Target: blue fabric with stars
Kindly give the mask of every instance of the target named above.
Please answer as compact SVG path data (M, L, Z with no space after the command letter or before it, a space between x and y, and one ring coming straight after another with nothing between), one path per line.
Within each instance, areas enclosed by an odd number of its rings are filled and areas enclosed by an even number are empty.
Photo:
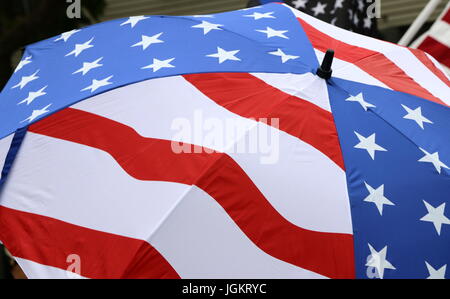
M354 232L357 278L428 278L434 271L443 274L446 265L450 264L450 226L448 222L450 197L450 170L443 165L419 160L427 156L421 149L430 154L438 153L440 161L450 167L450 108L403 93L334 78L329 85L330 101L344 156ZM366 138L374 134L376 144L385 150L375 150L373 160L367 150L356 147L360 142L357 133ZM408 113L405 107L414 110L421 107L421 115L429 121L423 123L423 130L416 120L404 118ZM444 210L435 214L443 223L438 230L432 221L426 221L432 215L426 205ZM365 101L376 107L368 107L367 112L359 102L346 101L350 95L357 96L361 92ZM378 193L378 198L385 199L381 211L371 199L377 198ZM380 264L371 257L380 257Z
M24 66L14 74L0 95L0 139L14 132L18 128L28 125L42 118L82 100L118 87L153 78L193 73L224 72L251 72L300 73L313 72L318 66L318 62L310 42L290 9L280 4L268 4L260 7L205 16L149 16L134 23L125 18L89 26L74 33L65 40L61 37L50 38L27 47L22 62ZM95 61L103 66L94 68L85 74L75 72L84 65ZM219 53L218 47L228 52L236 58L222 61L213 54ZM279 49L287 55L298 56L283 63L280 56L268 54ZM149 44L144 50L144 45L135 45L142 42L142 35L163 41ZM220 24L219 29L207 30L193 26L200 25L204 21L213 24ZM154 59L166 62L165 67L158 68L144 67L155 65ZM19 87L23 77L34 75L37 78ZM37 97L33 93L30 101L21 102L28 98L31 92L40 92L45 94ZM88 47L75 54L75 46L84 44ZM276 30L279 35L269 37L268 28ZM100 81L99 88L93 89L93 80Z

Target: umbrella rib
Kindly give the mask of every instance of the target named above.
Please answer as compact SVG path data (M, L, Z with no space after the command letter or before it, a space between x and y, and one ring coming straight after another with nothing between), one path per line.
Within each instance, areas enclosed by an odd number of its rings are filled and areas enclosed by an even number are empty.
M176 209L187 195L193 190L194 186L198 186L195 184L200 181L205 175L215 164L220 158L218 158L211 161L209 164L196 179L192 183L187 189L174 204L173 206L166 214L161 220L153 231L147 239L150 244L153 237L160 229L169 217L173 214ZM243 133L241 137L239 138L231 145L227 148L229 149L235 146L237 142L245 138L250 131L258 125L254 124L253 126ZM220 157L227 155L226 153L227 149L220 154Z

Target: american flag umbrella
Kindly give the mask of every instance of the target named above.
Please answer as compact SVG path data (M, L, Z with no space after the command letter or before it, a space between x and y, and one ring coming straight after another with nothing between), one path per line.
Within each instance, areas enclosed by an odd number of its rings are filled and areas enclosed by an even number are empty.
M284 4L269 4L244 10L201 16L140 16L94 25L28 46L17 69L0 96L0 131L3 167L0 200L0 239L29 277L152 278L444 278L450 259L450 185L450 82L438 64L427 54L346 31L310 17Z

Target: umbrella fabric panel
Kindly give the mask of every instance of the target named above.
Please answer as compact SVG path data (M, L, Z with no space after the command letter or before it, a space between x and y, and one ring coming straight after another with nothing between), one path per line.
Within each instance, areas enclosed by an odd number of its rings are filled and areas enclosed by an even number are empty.
M213 16L187 16L181 17L167 16L135 17L111 21L68 32L57 37L42 41L27 47L19 67L0 94L0 116L3 121L0 128L0 138L51 113L102 92L146 79L190 73L215 72L250 72L304 73L313 71L318 65L309 40L299 26L290 9L280 4L270 4L263 7L217 14ZM283 59L284 55L291 55L287 61Z
M313 273L277 260L264 253L248 240L215 200L202 191L198 189L193 194L186 196L176 209L152 237L150 242L168 259L182 277L231 277L235 276L268 278L272 276L296 278L322 277ZM128 193L132 193L123 180L113 182L119 186L110 191L102 186L101 181L109 181L95 173L85 176L85 179L76 181L80 190L94 185L98 191L90 191L88 196L83 197L85 191L73 190L70 195L66 195L66 188L71 186L65 180L56 178L69 166L73 166L74 171L78 170L75 165L85 163L88 156L97 154L96 150L87 148L82 152L76 144L62 142L49 138L46 148L50 155L63 149L72 157L70 164L62 157L58 159L45 159L46 163L38 173L55 182L51 186L55 198L53 202L41 196L35 196L34 200L39 199L46 205L36 207L31 200L26 203L27 208L35 212L53 216L100 230L131 235L133 230L136 237L145 235L145 230L155 219L153 215L157 204L169 200L170 190L157 187L164 182L154 182L146 193L142 192L138 195L130 194L125 199L118 189L125 189ZM115 252L115 248L107 248L90 240L83 240L83 244L88 244L100 253L95 256L89 256L85 251L67 243L52 244L52 248L67 250L67 254L79 254L81 258L81 273L88 277L128 277L119 275L111 266L119 266L100 255L105 251ZM107 263L103 266L108 273L93 272L90 268L84 269L86 263L92 263L93 259L97 261L94 265L100 268L101 263ZM6 195L17 199L16 193L19 187L9 189ZM128 256L116 251L115 259L127 261ZM26 272L31 277L54 277L38 271L39 276L34 276L34 272ZM98 158L99 167L103 169L109 165ZM35 137L45 139L30 132L28 137L31 142ZM105 203L103 207L97 208L89 201L96 201L98 205ZM39 234L34 230L33 244L37 241ZM6 201L6 204L21 203L25 206L23 201ZM33 189L43 185L33 180ZM51 260L36 260L47 265ZM58 200L64 199L57 211ZM77 235L71 232L70 236L73 240ZM61 259L63 266L67 266L65 259ZM22 184L22 180L18 179L16 184ZM111 195L114 191L118 193L117 196ZM163 196L158 196L158 192L163 192ZM23 159L22 163L31 164ZM108 157L106 153L98 153ZM44 167L52 170L44 171ZM75 221L73 216L79 215ZM50 237L44 235L46 241ZM23 268L28 270L26 263ZM41 247L36 243L36 249ZM141 194L148 194L147 198ZM50 241L56 237L51 236Z
M352 252L351 224L343 170L317 149L293 136L282 132L280 138L280 162L264 168L260 162L260 154L247 155L228 153L229 170L213 172L205 178L214 177L212 173L223 174L212 182L200 178L184 196L171 196L164 189L152 189L133 192L125 183L127 177L136 184L152 187L164 185L163 180L180 181L189 187L193 168L182 163L194 163L202 154L195 155L173 167L155 164L144 173L137 173L138 168L121 166L136 159L135 155L121 158L103 146L96 142L108 143L116 132L93 133L100 125L89 127L73 113L67 130L64 118L58 120L59 115L75 112L92 116L99 114L129 125L134 122L133 128L147 138L170 139L173 133L164 118L173 119L171 114L161 113L172 107L178 107L186 115L193 114L198 102L208 116L223 119L229 117L240 118L203 95L183 78L165 78L135 84L103 94L61 112L32 127L21 150L29 155L17 159L10 182L2 197L2 202L10 208L21 209L61 220L84 227L148 241L157 249L182 277L222 276L259 277L339 277L343 263L353 263L345 256ZM229 232L230 246L242 249L243 268L231 263L221 263L215 259L220 253L221 259L236 259L235 253L217 252L215 242L203 241L177 243L185 234L172 228L181 226L173 214L180 210L190 221L197 218L199 227L218 229L220 237ZM139 198L138 194L158 194L157 190L161 191L160 201L180 199L179 203L166 219L162 210L159 217L144 217L146 203L152 211L159 204L149 198ZM203 203L197 198L206 198L209 203L201 215L221 215L221 221L207 224L199 221L213 220L182 212L184 205ZM83 181L56 179L67 165L66 156L57 153L71 153L70 168L87 165ZM46 184L30 178L31 173L42 172L37 178L52 178L52 197L42 197L40 191ZM192 259L198 263L194 268L179 249L182 244L188 248ZM126 202L118 190L109 190L109 185L116 185L137 196L128 195ZM22 179L33 186L33 196L19 196L24 193ZM79 190L69 196L63 194L73 181L77 181ZM93 172L93 164L110 174L108 180ZM264 125L242 118L246 131L250 131L255 125ZM77 130L85 130L78 142L69 136ZM155 91L156 85L166 93L158 92L149 101L148 90ZM155 159L162 159L164 154L151 147ZM161 221L161 226L152 230L149 221ZM272 184L283 174L290 174L282 183ZM175 80L183 80L179 90L173 88ZM239 180L226 176L239 170ZM291 255L308 257L307 264ZM117 221L118 217L130 219L139 223ZM334 274L328 270L336 264L341 264ZM263 230L278 226L276 234ZM209 246L199 253L198 243ZM335 253L344 250L339 260L335 260ZM125 182L109 182L121 176ZM134 142L127 137L123 144L130 145ZM109 205L102 213L98 211L101 205ZM133 87L141 91L141 101ZM143 176L148 175L162 178L149 179ZM303 242L295 241L297 237L306 238ZM312 232L315 241L307 241ZM337 245L325 244L334 239ZM323 200L311 202L313 196ZM75 211L64 208L68 203ZM329 188L318 188L326 182ZM211 236L212 232L205 230L205 236ZM265 221L258 221L262 212ZM45 155L41 159L27 158ZM321 233L319 228L333 233ZM178 97L178 92L184 93L185 97ZM315 231L306 232L304 226ZM124 172L119 176L114 169ZM83 200L89 200L87 209ZM303 254L296 254L297 250L303 250ZM84 157L79 155L83 153L91 153ZM26 200L38 197L42 200ZM169 142L166 151L171 151ZM239 186L247 181L248 186ZM189 90L193 97L187 97ZM74 169L74 175L81 171ZM63 196L63 203L57 200ZM283 183L286 188L278 188ZM296 245L288 245L292 240Z
M450 123L450 108L409 95L380 88L334 79L329 88L331 104L341 142L346 168L354 230L357 277L382 278L444 278L444 271L438 276L427 266L431 265L436 271L450 262L448 254L450 247L450 214L448 210L450 186L450 135L448 130ZM354 101L358 95L363 101Z
M305 278L319 276L275 259L264 253L251 243L215 201L202 191L199 195L183 199L183 204L177 208L178 213L166 220L150 242L159 249L177 270L181 267L184 277L232 277L232 275L246 277L272 277L270 276ZM158 182L151 184L146 193L141 192L139 195L127 194L126 201L120 192L105 191L111 188L103 188L95 173L77 182L78 188L96 187L100 192L90 191L88 196L82 197L84 192L75 191L67 195L65 180L55 178L68 167L67 163L56 164L61 166L51 171L37 172L56 182L47 187L55 188L53 202L41 196L33 196L33 199L45 203L44 207L33 205L33 201L26 202L17 200L17 193L21 194L19 187L11 188L4 194L13 201L5 201L7 205L21 205L32 211L67 220L98 230L102 230L131 235L134 230L136 236L145 236L145 231L152 221L161 220L152 215L159 202L169 200L169 192L162 193L162 188L158 188ZM110 277L128 277L111 267L119 266L111 260L134 261L130 257L103 244L84 238L81 243L98 251L100 255L90 255L84 250L66 242L52 243L51 248L63 250L66 255L77 254L81 257L81 272L84 276L93 278ZM62 267L67 266L65 257L57 256L60 263L55 264L53 259L45 255L39 259L24 252L22 256L44 264ZM33 242L36 249L42 247L37 243L42 238L48 243L57 238L53 235L40 235L39 231L33 230ZM70 153L74 164L84 163L86 159L80 159L79 150L71 151L71 144L63 145L67 153ZM84 265L97 261L94 266L105 268L106 273L97 273L98 269L84 269ZM195 200L198 210L185 210L185 200L190 201ZM51 167L61 160L48 159L43 167ZM132 194L125 183L116 182L119 188ZM80 241L76 237L87 233L83 230L78 235L70 230L70 238ZM18 239L17 229L20 225L14 226L6 222ZM107 259L102 255L104 251L112 252L116 255ZM50 142L48 147L53 149L51 153L62 148ZM34 180L30 186L36 189L43 185ZM55 224L41 223L51 232ZM92 205L101 205L104 201L108 206L95 209ZM193 226L194 221L196 231L188 230ZM117 197L107 193L118 192ZM51 250L45 250L44 253L53 254ZM57 200L65 199L59 206ZM22 180L18 179L16 184L22 184ZM174 227L167 232L167 226ZM228 244L228 246L218 246L222 243ZM11 246L8 239L4 242ZM180 213L185 217L178 218ZM88 201L96 201L90 205ZM118 219L133 219L126 221ZM151 273L145 273L149 278ZM91 184L84 181L91 180ZM195 239L202 239L201 243ZM197 248L200 244L204 248ZM27 216L32 219L36 216ZM34 273L27 272L28 276ZM148 194L147 198L142 194ZM204 202L209 203L205 207ZM22 243L24 238L20 236ZM100 167L104 168L101 162ZM114 217L116 212L118 217Z

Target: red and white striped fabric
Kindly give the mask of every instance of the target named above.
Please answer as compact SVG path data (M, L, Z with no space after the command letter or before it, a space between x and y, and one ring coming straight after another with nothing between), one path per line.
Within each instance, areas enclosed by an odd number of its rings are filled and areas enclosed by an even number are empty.
M403 47L387 42L354 33L325 23L299 11L293 10L307 34L313 46L320 61L327 49L335 49L335 60L333 64L333 76L349 80L382 87L415 95L441 104L450 105L450 97L448 91L450 80L443 67L431 56L420 50Z
M83 101L31 125L1 195L0 218L0 237L30 278L71 278L67 256L80 255L80 278L354 278L353 232L343 159L324 81L311 74L220 73L178 76L148 80L112 90ZM392 89L416 94L435 102L450 104L449 81L435 61L426 54L344 31L294 10L320 58L331 42L336 52L335 76ZM276 148L267 148L268 152L278 151L278 163L260 164L261 157L267 153L237 153L229 147L245 141L241 136L228 136L222 146L210 140L174 134L173 120L179 118L195 122L195 111L201 111L204 118L233 120L237 130L248 135L257 130L267 130L280 138ZM174 140L217 151L175 155L170 146ZM0 161L4 160L11 138L0 140ZM280 128L261 122L260 118L281 118ZM1 227L16 228L2 231Z
M412 47L425 51L431 55L443 65L449 75L450 73L450 1L444 10L430 29L430 30L423 35L412 44Z
M346 184L338 141L331 115L324 103L315 103L317 96L299 91L305 101L274 88L287 75L249 74L202 74L149 80L113 90L77 104L30 127L2 195L1 222L18 217L19 221L28 221L32 227L52 227L55 231L34 229L31 236L26 230L11 232L11 236L35 243L45 239L47 250L40 252L19 252L9 248L13 254L36 263L65 269L65 256L76 254L82 257L81 273L87 277L182 277L187 278L210 277L286 277L298 278L347 277L352 275L352 229ZM170 143L175 137L170 123L177 117L195 121L193 112L201 109L205 118L233 119L249 133L261 127L278 131L280 140L279 161L275 164L260 164L260 155L228 153L225 145L221 148L204 140L196 145L212 148L223 153L173 154ZM247 89L256 104L262 90L285 104L279 111L285 119L292 118L293 124L277 129L247 117L248 107L227 105L238 97L236 92L224 92L235 79L240 79L242 86L234 86L237 90ZM320 123L323 129L300 136L293 125L299 112L307 116L305 121ZM325 82L309 74L289 76L308 85ZM305 252L293 256L292 247L304 240L310 240L312 249L297 247ZM341 273L330 261L338 251L343 254L341 269L349 268ZM266 103L259 103L251 113L269 117ZM264 228L278 231L276 240L266 238L260 227L261 222L265 223ZM322 145L323 139L334 131L335 138ZM49 273L43 266L37 277L46 277ZM195 143L180 136L179 142ZM214 79L217 85L203 84ZM87 242L92 244L91 248L82 247ZM208 169L205 164L217 162ZM263 81L266 76L272 85ZM240 140L226 140L234 144ZM312 197L322 200L312 202ZM27 272L27 264L21 263Z

